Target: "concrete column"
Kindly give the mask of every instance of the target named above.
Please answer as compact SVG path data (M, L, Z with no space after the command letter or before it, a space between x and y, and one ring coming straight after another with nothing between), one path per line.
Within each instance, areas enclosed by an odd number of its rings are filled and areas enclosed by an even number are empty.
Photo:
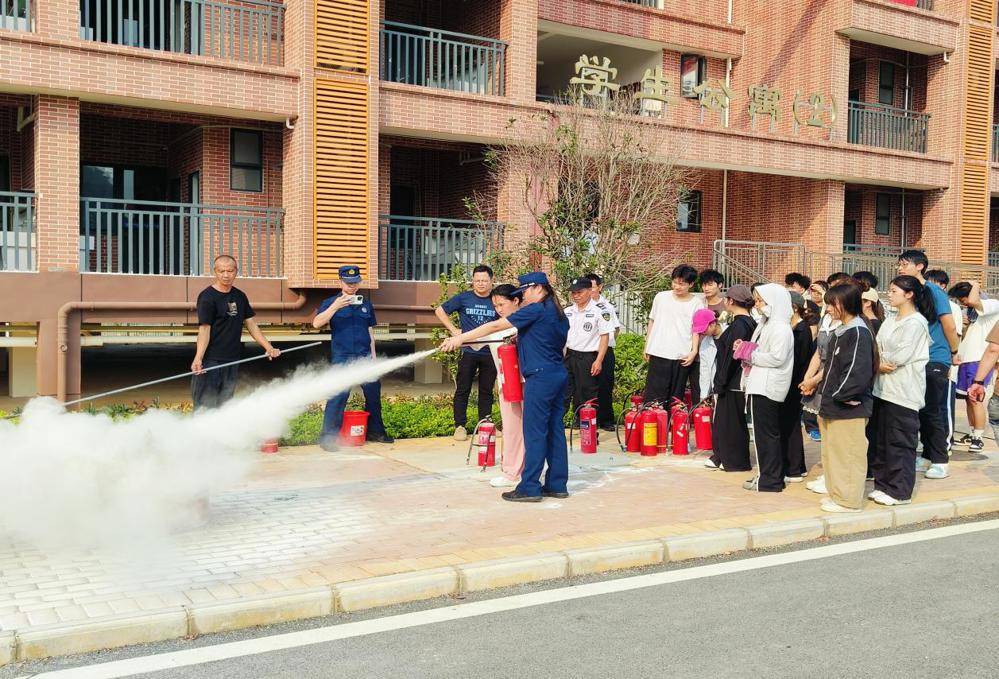
M8 351L8 394L12 397L34 397L37 393L37 380L36 369L37 347L11 347Z
M42 37L66 40L77 40L81 37L80 28L81 15L80 10L80 2L76 0L47 0L35 11L36 21L36 33Z
M80 164L80 103L78 99L40 95L35 100L36 117L34 140L34 185L37 196L38 252L39 272L79 270Z

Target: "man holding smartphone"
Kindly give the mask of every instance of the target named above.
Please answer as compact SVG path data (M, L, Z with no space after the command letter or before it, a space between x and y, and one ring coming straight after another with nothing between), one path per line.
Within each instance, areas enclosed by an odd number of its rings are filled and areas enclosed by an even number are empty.
M329 323L331 335L331 361L334 365L347 363L361 359L375 358L375 344L373 328L376 324L375 314L370 301L358 293L362 278L357 265L346 265L339 268L341 291L324 300L312 322L315 328L319 329ZM347 401L350 394L349 390L333 396L327 401L319 444L322 449L328 452L335 452L338 448L337 442ZM393 439L386 433L382 417L380 398L380 380L361 384L365 400L365 409L369 414L366 440L392 444Z

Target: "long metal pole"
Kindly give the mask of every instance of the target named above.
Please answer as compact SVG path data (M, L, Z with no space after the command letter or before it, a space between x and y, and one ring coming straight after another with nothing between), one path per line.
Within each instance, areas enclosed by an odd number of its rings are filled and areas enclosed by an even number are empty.
M71 401L64 403L66 407L93 400L145 387L163 383L194 375L194 370L183 373L126 387ZM226 367L258 360L266 357L267 353L205 368L197 374L201 374ZM324 342L318 341L281 351L283 354L320 345Z

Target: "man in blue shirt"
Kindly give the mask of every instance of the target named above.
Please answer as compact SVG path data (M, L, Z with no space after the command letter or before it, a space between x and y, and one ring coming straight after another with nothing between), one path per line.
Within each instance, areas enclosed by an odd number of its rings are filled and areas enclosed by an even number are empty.
M360 359L375 358L375 344L373 328L376 324L375 314L370 301L357 293L362 279L359 267L352 265L340 266L341 291L323 301L313 320L313 326L318 329L329 323L331 334L331 361L334 365L348 363ZM334 396L327 401L319 444L326 451L333 452L338 449L337 442L346 404L350 394L349 390ZM369 415L367 426L367 440L392 444L394 439L387 435L382 418L380 399L380 381L361 384L365 400L365 408Z
M924 408L919 412L920 424L920 437L923 447L922 456L917 459L917 470L925 472L926 479L940 479L948 477L948 468L951 428L950 418L946 411L950 403L950 388L949 373L958 349L959 342L954 319L946 292L936 285L927 282L924 276L928 267L928 260L924 252L917 250L907 250L898 257L898 274L914 276L921 282L932 297L938 320L929 325L930 340L929 361L926 367L926 391Z
M453 408L455 427L454 438L459 441L467 439L467 407L472 384L478 372L478 417L480 421L491 414L494 400L493 389L498 374L488 346L478 349L463 346L458 365ZM452 297L435 309L435 314L452 336L457 336L498 318L491 297L493 283L493 271L487 265L478 265L472 271L472 290L462 292ZM458 312L460 329L453 324L449 315Z

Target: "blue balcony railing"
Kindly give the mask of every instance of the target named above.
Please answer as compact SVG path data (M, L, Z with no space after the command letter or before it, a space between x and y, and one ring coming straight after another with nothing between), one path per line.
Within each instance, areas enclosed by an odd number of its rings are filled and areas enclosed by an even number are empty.
M8 30L28 32L33 31L33 4L32 0L0 0L0 30Z
M925 153L927 149L929 114L885 105L854 101L850 101L848 112L848 142L851 143L911 152Z
M0 271L37 271L37 249L35 226L35 194L24 192L0 192Z
M94 198L81 198L80 247L80 272L192 276L209 275L212 261L220 254L229 254L237 260L241 277L278 277L282 275L282 229L283 211L279 208L260 208Z
M499 40L393 22L384 21L380 37L380 50L381 80L386 81L478 94L503 96L504 92L506 43Z
M279 65L283 64L284 20L284 3L259 0L80 0L80 37L85 40L260 64Z
M503 225L496 222L481 222L466 220L441 219L394 215L381 215L379 221L379 279L384 280L411 281L437 281L440 275L448 273L455 265L460 264L468 270L482 262L493 252L503 247Z

